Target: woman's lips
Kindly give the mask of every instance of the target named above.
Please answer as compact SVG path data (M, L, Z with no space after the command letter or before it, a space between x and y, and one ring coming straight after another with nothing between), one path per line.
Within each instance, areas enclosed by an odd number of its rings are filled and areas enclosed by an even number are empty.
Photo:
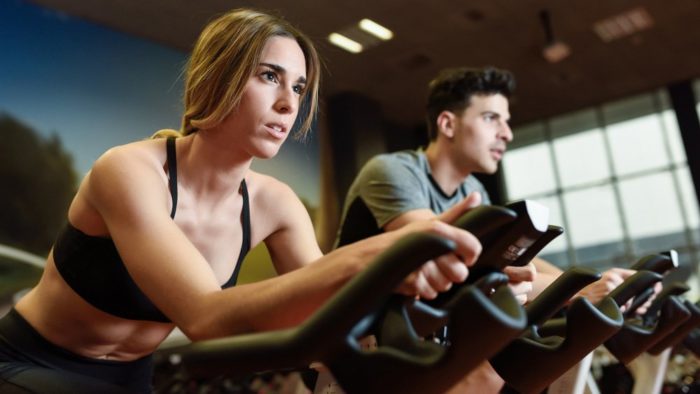
M286 126L280 124L274 123L270 123L265 125L266 130L274 137L278 139L282 139L286 137L287 131L287 130Z

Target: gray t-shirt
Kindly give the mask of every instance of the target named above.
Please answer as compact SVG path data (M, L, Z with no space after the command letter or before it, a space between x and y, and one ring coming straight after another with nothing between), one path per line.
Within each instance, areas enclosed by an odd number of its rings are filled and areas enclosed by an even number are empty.
M422 150L409 150L375 156L367 162L353 182L346 197L340 227L336 241L336 246L341 246L381 233L384 226L393 219L406 212L417 209L429 209L435 213L440 214L462 200L471 192L477 191L481 192L483 204L490 204L489 196L483 186L474 176L470 175L462 182L453 195L447 196L432 177L428 161Z

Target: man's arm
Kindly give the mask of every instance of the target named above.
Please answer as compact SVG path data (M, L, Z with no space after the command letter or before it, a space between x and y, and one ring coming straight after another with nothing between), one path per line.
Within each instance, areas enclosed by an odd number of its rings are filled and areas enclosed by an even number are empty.
M587 299L592 303L596 303L600 301L610 293L614 289L635 273L635 270L620 268L611 268L601 273L601 279L590 284L579 291L572 299L578 297L583 297ZM537 270L537 277L533 284L533 289L530 300L540 294L544 289L561 275L563 271L549 262L536 256L533 261ZM651 299L636 311L640 314L644 313L650 304ZM661 290L661 284L657 283L654 288L655 295Z
M409 223L420 220L424 220L437 219L447 223L452 223L469 210L480 205L482 200L481 195L477 192L473 192L460 202L438 216L431 210L426 208L422 209L414 209L401 214L387 223L383 228L384 231L391 231L400 228Z
M469 210L481 204L481 195L477 192L473 192L460 202L438 216L429 209L417 209L408 211L398 216L386 224L383 229L387 231L398 229L414 221L431 219L438 220L448 223L452 223ZM534 265L530 264L522 267L508 267L503 271L509 276L511 289L520 303L524 303L535 297L529 295L533 292L534 282L539 275ZM441 260L437 259L434 265L427 264L422 267L421 273L428 281L438 283L444 282L452 274Z
M531 262L534 266L537 272L537 276L532 284L533 286L532 291L528 295L528 301L532 301L536 297L548 286L561 275L563 271L551 263L539 257L535 257Z

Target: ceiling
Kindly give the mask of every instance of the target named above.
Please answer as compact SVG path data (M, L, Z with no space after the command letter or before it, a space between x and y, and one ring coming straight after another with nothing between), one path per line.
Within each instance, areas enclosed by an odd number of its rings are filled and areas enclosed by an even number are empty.
M513 71L519 83L511 110L514 124L518 124L579 109L700 76L700 0L640 0L636 1L544 0L375 0L371 1L267 0L246 1L224 0L32 0L39 4L184 51L189 51L201 28L215 15L235 7L248 6L279 12L309 35L317 44L326 65L322 91L325 96L347 91L359 92L380 103L384 115L394 123L411 126L421 123L427 82L443 67L493 65ZM347 28L366 16L394 31L395 38L359 54L351 54L334 47L325 40L329 33ZM606 43L593 30L595 22L641 6L653 20L652 28ZM545 9L549 11L555 37L570 47L571 55L557 63L548 63L541 54L546 41L538 13Z

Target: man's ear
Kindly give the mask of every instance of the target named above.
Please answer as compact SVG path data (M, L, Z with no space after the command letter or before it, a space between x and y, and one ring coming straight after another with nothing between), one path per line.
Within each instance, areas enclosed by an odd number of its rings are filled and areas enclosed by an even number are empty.
M438 116L436 120L438 134L442 134L449 139L454 138L454 130L456 122L456 116L453 112L445 110L441 112Z

